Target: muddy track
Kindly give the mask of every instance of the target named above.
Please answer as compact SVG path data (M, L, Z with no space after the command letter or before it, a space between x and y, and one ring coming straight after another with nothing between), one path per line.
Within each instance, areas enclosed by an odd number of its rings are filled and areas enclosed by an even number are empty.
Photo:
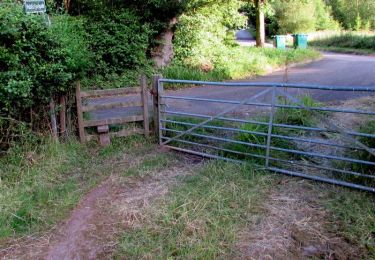
M191 157L185 157L176 161L172 166L157 172L149 172L143 176L123 177L115 173L87 194L80 202L78 206L71 212L70 216L66 221L43 236L28 237L13 242L11 246L0 252L0 258L5 259L101 259L110 257L116 246L116 240L125 229L132 226L138 220L143 217L141 213L143 208L153 200L166 194L170 188L183 177L193 173L192 169L197 162L196 160L192 161ZM121 165L126 169L128 165Z

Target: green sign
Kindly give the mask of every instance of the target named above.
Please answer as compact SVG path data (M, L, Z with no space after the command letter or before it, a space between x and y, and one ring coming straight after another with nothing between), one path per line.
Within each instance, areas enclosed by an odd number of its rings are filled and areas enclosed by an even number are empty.
M45 0L24 0L24 6L25 12L26 14L39 13L45 13L46 11L46 9Z

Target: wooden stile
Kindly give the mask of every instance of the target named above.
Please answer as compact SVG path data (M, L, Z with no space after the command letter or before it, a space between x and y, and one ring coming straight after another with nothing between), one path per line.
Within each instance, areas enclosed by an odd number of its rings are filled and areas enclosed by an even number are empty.
M79 82L77 83L76 92L77 109L79 130L79 134L81 142L92 140L99 140L102 145L108 145L110 142L110 137L119 136L127 136L140 133L149 136L149 118L148 95L147 79L145 75L140 76L140 87L102 90L81 91ZM142 107L142 115L133 115L120 117L95 120L84 120L83 113L104 110L119 108L129 108ZM109 132L109 125L120 125L133 122L143 122L143 129L124 129L117 132ZM86 135L85 128L87 127L97 127L98 136L92 135ZM102 104L93 104L83 105L83 101L88 100L93 100L90 102L96 102L101 99L105 99L106 102L102 102ZM119 99L119 97L124 97L129 96L130 101L115 101ZM133 101L136 96L133 95L139 95L140 100ZM116 102L111 102L111 98Z

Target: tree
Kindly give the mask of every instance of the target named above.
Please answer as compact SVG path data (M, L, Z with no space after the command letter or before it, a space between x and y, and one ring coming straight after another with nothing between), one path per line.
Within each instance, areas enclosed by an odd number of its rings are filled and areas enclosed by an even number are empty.
M255 0L256 16L256 43L257 47L264 47L265 43L265 24L264 9L264 5L266 0Z

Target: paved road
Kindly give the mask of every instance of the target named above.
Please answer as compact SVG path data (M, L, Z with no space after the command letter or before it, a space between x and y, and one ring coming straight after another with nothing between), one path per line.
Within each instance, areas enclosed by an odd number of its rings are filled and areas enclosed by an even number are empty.
M284 70L278 71L266 76L244 81L257 82L273 82L290 83L313 84L339 86L362 86L375 87L375 57L326 53L322 60L299 66L288 69L287 78ZM236 100L242 100L251 97L262 90L264 88L239 88L217 87L202 86L173 92L173 95L182 96L219 99ZM370 94L361 92L363 93L327 91L318 91L314 90L309 92L314 99L324 102L337 103L337 102ZM188 110L191 112L205 112L212 114L223 109L229 105L212 104L208 105L207 103L199 102L179 102L171 100L169 103L171 107L178 107L184 110ZM295 94L299 94L302 90L288 90L289 93Z
M252 34L246 29L241 29L243 30L238 30L236 33L236 39L237 43L241 46L252 47L256 45L256 41ZM267 43L265 43L265 47L269 48L273 48L274 47L273 44Z
M375 87L375 57L326 53L322 60L299 66L288 69L287 83L293 83L314 84L340 86L362 86ZM208 98L234 100L242 100L251 97L262 90L262 88L239 88L217 87L202 86L198 87L168 92L169 95ZM168 100L169 110L180 110L195 113L201 113L214 114L228 107L228 105L198 102L191 102ZM363 93L324 91L310 91L313 98L323 102L337 102L369 94ZM95 113L92 116L99 119L110 117L118 117L124 114L133 113L141 113L141 109L129 111L129 110L118 109L116 110L106 110ZM244 81L259 82L280 82L285 83L286 79L284 69L266 76ZM289 93L298 94L298 91L289 91ZM95 101L101 103L102 101Z

